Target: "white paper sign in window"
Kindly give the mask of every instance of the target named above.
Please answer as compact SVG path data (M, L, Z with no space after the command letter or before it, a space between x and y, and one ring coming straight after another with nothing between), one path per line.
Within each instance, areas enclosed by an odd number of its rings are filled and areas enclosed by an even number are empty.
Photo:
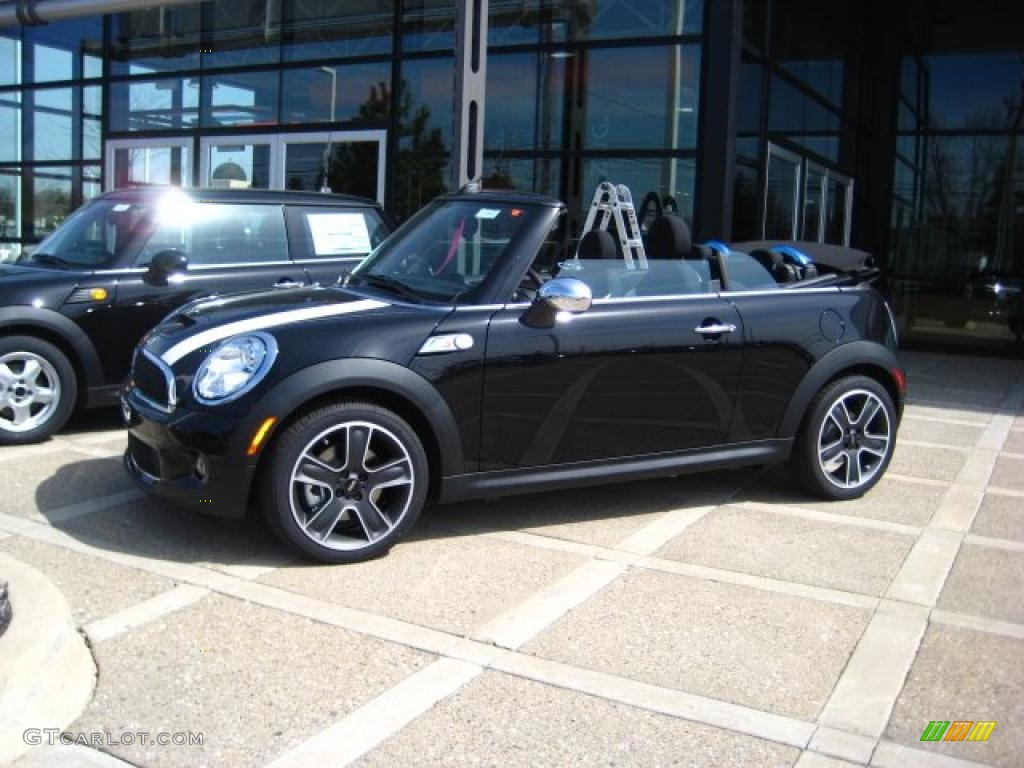
M371 251L370 238L365 216L361 213L325 213L307 214L307 219L314 246L314 251L317 256L346 255L362 255Z

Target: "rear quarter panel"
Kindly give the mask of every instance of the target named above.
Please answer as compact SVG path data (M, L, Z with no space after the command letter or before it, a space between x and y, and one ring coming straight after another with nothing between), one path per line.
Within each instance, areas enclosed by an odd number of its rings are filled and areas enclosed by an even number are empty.
M853 288L792 289L778 291L722 294L731 300L743 319L744 335L744 368L730 432L732 442L765 439L777 436L795 393L818 361L841 347L857 342L875 342L883 354L890 334L888 316L881 296L869 287L860 286Z

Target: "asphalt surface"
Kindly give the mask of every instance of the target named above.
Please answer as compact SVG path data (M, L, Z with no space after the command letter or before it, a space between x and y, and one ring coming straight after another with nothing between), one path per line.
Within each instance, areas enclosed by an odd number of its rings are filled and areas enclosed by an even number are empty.
M382 559L354 566L332 567L295 562L259 523L232 526L189 514L135 492L119 464L125 441L115 412L85 414L57 439L38 446L1 450L0 551L38 568L64 592L100 669L96 694L69 734L105 734L101 753L39 747L15 763L17 767L112 763L114 758L144 766L800 766L1019 766L1024 738L1024 362L907 352L911 396L891 470L875 490L859 501L829 504L808 498L779 470L744 470L427 509L415 534ZM921 742L931 720L997 721L986 742ZM202 745L142 744L137 732L202 734Z

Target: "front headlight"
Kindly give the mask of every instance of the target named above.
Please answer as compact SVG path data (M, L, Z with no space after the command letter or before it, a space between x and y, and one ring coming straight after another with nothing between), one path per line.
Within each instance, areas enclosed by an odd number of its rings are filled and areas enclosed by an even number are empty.
M198 370L194 379L193 388L196 400L202 403L210 404L227 402L242 395L256 385L268 371L277 355L277 346L273 337L265 333L253 333L233 337L221 342L205 359Z

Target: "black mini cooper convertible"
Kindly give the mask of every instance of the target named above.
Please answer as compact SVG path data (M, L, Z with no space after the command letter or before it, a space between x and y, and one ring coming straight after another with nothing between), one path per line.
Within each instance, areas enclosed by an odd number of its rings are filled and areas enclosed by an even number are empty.
M169 316L139 344L122 403L131 434L125 464L144 489L206 514L239 519L253 502L282 539L306 555L323 561L353 562L386 552L414 524L424 504L739 466L787 462L795 479L811 493L833 499L856 498L877 483L891 458L906 388L891 314L882 297L866 283L849 251L796 260L767 244L751 244L750 252L692 244L682 218L657 217L647 230L645 259L633 259L605 229L591 229L570 249L563 203L529 194L466 191L440 198L417 214L358 265L341 285L250 293L194 302Z

